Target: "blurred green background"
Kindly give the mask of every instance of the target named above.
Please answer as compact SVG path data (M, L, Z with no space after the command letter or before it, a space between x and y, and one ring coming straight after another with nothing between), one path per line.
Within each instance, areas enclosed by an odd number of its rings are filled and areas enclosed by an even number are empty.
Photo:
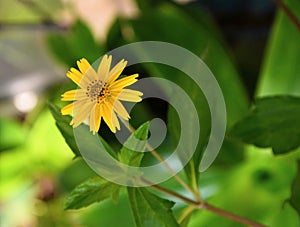
M290 19L269 0L227 0L170 1L164 0L120 0L116 1L104 0L0 0L0 186L0 225L4 227L59 226L91 227L108 226L135 226L127 198L123 192L118 204L108 201L75 211L63 211L64 201L69 192L77 185L95 174L80 157L73 160L74 156L56 127L55 122L47 107L49 101L61 106L60 94L75 86L66 79L65 74L69 67L74 67L77 60L84 57L92 62L108 51L124 44L144 40L154 40L170 42L186 48L202 58L215 75L224 94L228 115L228 128L246 115L255 98L270 95L300 95L300 32ZM261 149L225 138L224 145L216 161L208 170L200 175L199 186L203 195L210 203L227 210L271 226L300 226L299 214L287 201L290 197L292 183L297 173L297 161L300 157L300 149L276 157L270 149ZM190 93L200 112L200 120L205 121L210 117L203 95L194 92L194 85L177 72L167 67L146 64L141 66L128 67L125 71L125 75L137 72L143 77L155 75L174 80ZM141 123L154 117L170 120L174 114L166 103L155 100L150 100L134 107L132 123L136 127ZM242 226L205 211L198 211L193 213L188 226ZM300 21L300 2L296 0L284 1ZM177 132L170 132L160 152L172 150L171 140ZM114 146L118 148L104 124L99 133ZM163 185L181 193L186 193L171 179ZM176 215L186 205L178 201L173 209ZM200 127L204 134L209 133L209 125L204 124Z

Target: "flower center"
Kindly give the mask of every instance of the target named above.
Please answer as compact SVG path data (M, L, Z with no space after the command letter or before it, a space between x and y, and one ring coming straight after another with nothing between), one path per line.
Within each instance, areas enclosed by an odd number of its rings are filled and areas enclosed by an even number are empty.
M98 103L102 102L104 98L108 96L110 93L109 89L108 88L107 83L104 82L100 80L94 80L87 86L87 90L86 95L90 98L92 102L97 101L97 103Z

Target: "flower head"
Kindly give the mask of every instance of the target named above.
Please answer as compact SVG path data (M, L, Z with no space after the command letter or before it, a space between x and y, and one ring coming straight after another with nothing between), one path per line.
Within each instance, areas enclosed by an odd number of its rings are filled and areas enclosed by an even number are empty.
M122 60L110 70L112 57L105 55L99 64L97 72L91 66L85 58L84 58L77 62L79 70L71 68L66 75L81 88L65 92L62 96L62 101L75 101L61 109L62 115L74 115L73 120L69 123L75 128L88 118L90 122L90 130L94 134L100 129L101 117L106 123L112 132L116 133L116 129L120 130L120 125L117 116L122 118L127 121L130 117L120 100L133 102L137 102L141 101L142 93L138 91L124 88L138 81L137 80L138 74L131 75L118 80L127 63L127 61Z

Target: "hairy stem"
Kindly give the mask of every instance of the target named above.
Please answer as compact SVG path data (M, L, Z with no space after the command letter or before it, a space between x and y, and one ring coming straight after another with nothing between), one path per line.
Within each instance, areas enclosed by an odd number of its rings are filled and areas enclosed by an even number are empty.
M266 227L266 226L251 220L245 218L234 214L224 210L211 205L205 202L204 204L199 205L199 209L202 209L207 210L231 220L232 220L239 223L244 224L248 226L259 227Z
M214 213L225 218L232 220L236 222L250 226L257 227L266 227L266 226L256 222L237 215L211 205L206 202L200 202L192 200L175 192L169 190L158 185L154 185L150 182L144 179L140 179L143 181L148 184L149 184L149 186L159 191L176 198L195 207L197 209L201 209L209 211Z

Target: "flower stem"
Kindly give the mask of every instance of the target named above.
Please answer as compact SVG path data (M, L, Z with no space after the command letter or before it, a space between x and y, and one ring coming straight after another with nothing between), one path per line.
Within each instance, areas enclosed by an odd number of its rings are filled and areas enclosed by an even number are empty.
M224 210L211 205L205 202L199 206L199 209L202 209L207 210L224 217L226 218L242 224L244 224L248 226L259 227L266 227L266 226L251 220L245 218L234 214Z
M194 196L197 200L202 198L200 197L199 197L198 193L194 193L196 192L188 186L173 170L162 158L157 152L157 151L152 148L151 147L148 143L147 146L147 148L156 159L162 163L165 167L182 186ZM202 200L199 200L200 201Z
M201 197L198 191L196 192L188 186L189 185L185 183L164 160L155 149L152 148L150 144L147 143L146 147L155 158L164 165L166 169L170 172L177 181L180 184L188 191L198 200L201 201ZM135 129L131 126L129 122L127 122L122 119L121 120L128 130L132 133L134 133Z
M190 188L172 169L163 159L151 146L152 145L147 144L147 148L156 159L161 162L180 184L189 191L195 196L196 201L186 197L168 189L164 188L149 181L143 178L139 179L154 189L176 198L190 205L192 207L187 210L187 214L183 217L181 217L180 222L187 215L195 209L201 209L205 210L210 211L218 215L236 222L250 226L257 227L266 227L264 225L234 214L219 208L213 206L204 201L200 195L199 191L197 186L196 188L196 178L195 172L193 178L193 189ZM129 130L132 134L135 130L129 123L122 120L124 124Z
M266 227L266 226L256 222L237 215L224 210L211 205L206 202L201 202L195 201L170 190L162 187L158 185L155 185L148 181L142 178L141 179L141 180L148 184L151 187L159 191L176 198L195 207L195 209L201 209L209 211L214 213L225 218L232 220L239 223L254 227Z
M155 189L164 193L165 194L169 195L187 203L188 204L193 204L191 205L199 206L201 203L202 202L198 202L181 195L168 189L162 187L158 185L156 185L149 181L143 178L140 178L140 179L151 187Z

